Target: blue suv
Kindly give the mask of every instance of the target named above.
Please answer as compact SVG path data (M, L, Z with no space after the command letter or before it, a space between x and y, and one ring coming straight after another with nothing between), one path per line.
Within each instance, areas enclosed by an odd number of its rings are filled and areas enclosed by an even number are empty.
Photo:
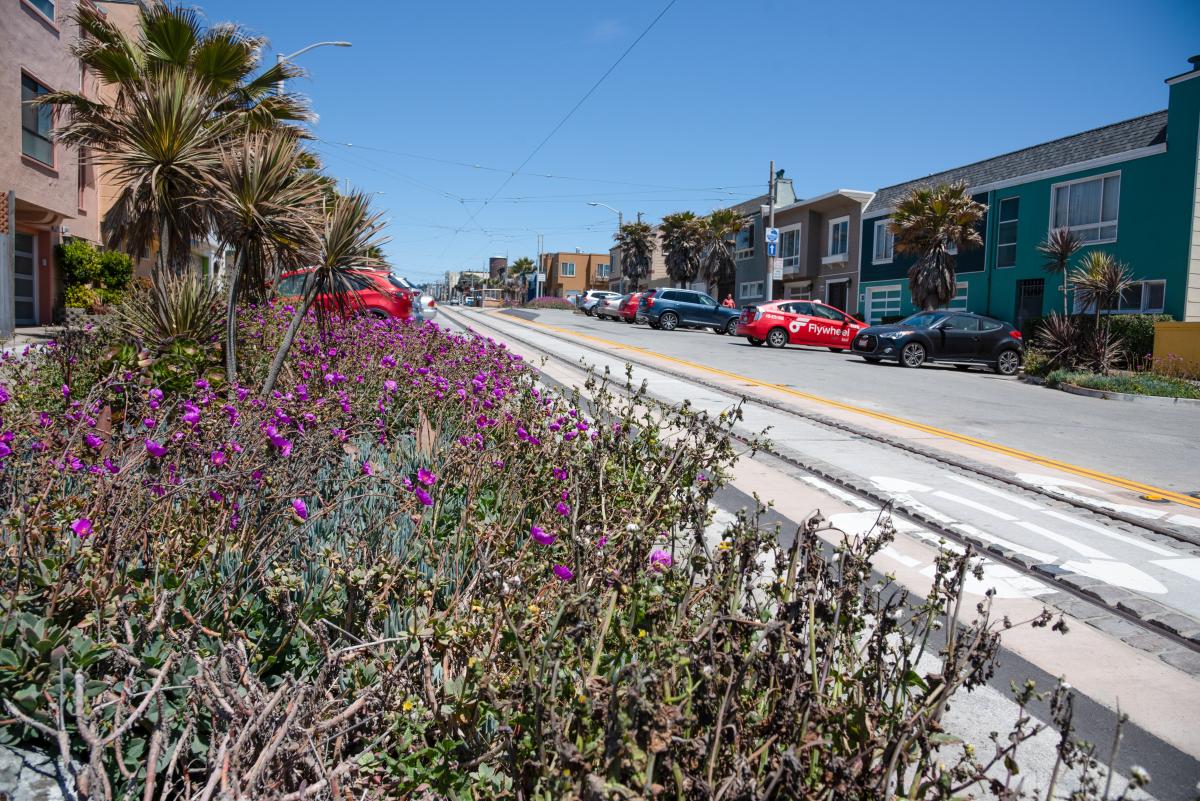
M710 328L717 334L735 335L740 312L736 309L723 307L713 298L702 292L680 289L658 289L645 293L640 301L639 315L645 318L651 328L672 331L679 327Z

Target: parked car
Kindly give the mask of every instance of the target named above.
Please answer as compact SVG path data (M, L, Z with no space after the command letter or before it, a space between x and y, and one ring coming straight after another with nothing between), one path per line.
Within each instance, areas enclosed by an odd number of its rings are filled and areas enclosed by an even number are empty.
M644 322L644 318L640 317L640 302L644 293L636 292L623 296L619 302L617 311L620 319L629 324L633 324L636 322Z
M708 328L719 334L733 334L737 328L739 313L736 309L723 307L709 295L697 291L680 289L658 289L646 293L640 301L639 311L652 328L670 331L679 327Z
M621 319L619 310L622 303L627 302L628 295L606 298L597 303L593 311L593 315L598 318L617 320Z
M869 362L877 363L883 360L896 361L902 366L915 368L932 361L951 363L964 371L974 365L987 365L1002 375L1011 376L1019 370L1023 355L1023 340L1020 332L1009 323L977 314L944 310L917 313L893 325L872 326L861 331L853 340L853 351Z
M433 296L423 292L420 288L401 275L392 274L393 283L399 283L411 291L414 300L418 300L414 305L414 311L416 316L424 320L433 320L437 314L436 302Z
M816 300L782 300L744 307L737 326L736 335L745 337L752 345L761 346L764 342L772 347L781 348L789 344L826 347L835 352L847 350L858 332L867 328L866 324L838 309Z
M577 302L579 308L588 316L593 316L597 305L602 301L610 298L615 299L620 297L619 293L606 291L588 290L587 292L579 296Z
M375 317L409 319L414 318L413 291L402 280L384 270L362 269L353 269L349 271L355 286L355 297L343 298L349 311L357 310ZM286 272L281 276L278 287L279 294L286 299L299 299L303 294L305 280L312 271L307 269ZM332 293L321 293L314 303L329 311L337 310L339 298Z

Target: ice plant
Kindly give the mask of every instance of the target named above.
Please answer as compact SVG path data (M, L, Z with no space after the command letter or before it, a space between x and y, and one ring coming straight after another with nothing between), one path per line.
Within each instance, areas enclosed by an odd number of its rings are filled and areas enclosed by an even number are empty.
M167 449L155 440L146 439L144 444L145 446L145 450L152 456L156 458L160 458L166 455Z
M564 565L555 565L553 568L554 575L560 580L565 582L570 581L574 578L574 574L571 569Z
M418 482L427 486L431 486L435 484L437 480L437 476L424 468L419 468L417 472L417 478Z
M75 519L71 524L71 529L77 537L82 538L89 537L93 532L93 523L88 517Z
M290 501L295 514L302 522L308 519L308 509L305 502L301 499L297 498Z
M652 568L657 571L663 571L672 567L673 563L673 559L669 553L660 549L656 549L651 552L649 560Z
M422 488L418 486L414 488L414 494L421 503L423 505L427 507L433 505L433 498Z
M530 535L533 540L539 544L548 546L553 544L557 540L557 535L548 532L543 528L536 525L531 525Z

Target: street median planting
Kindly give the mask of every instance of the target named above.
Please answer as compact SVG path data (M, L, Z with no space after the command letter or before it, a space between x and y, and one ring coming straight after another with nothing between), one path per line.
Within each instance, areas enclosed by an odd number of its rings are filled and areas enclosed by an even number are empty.
M3 498L0 655L1 738L55 755L68 783L90 798L803 798L944 798L1016 784L1018 746L1041 727L1028 717L978 751L944 732L940 720L951 697L989 679L1002 630L1022 621L990 621L988 600L966 602L961 589L981 569L970 553L941 555L928 597L917 598L872 572L870 560L894 535L886 515L871 532L834 532L815 514L795 532L764 527L750 508L726 531L711 530L711 503L737 456L729 431L741 416L736 410L713 419L684 408L660 409L639 389L590 380L587 406L539 386L535 370L496 341L452 335L437 326L362 317L304 321L275 390L262 398L250 388L264 379L294 310L270 304L242 308L237 322L242 385L226 385L209 360L181 361L165 385L114 325L0 364L0 492ZM1069 693L1042 688L1069 729ZM1064 770L1089 758L1064 735ZM1022 710L1039 695L1027 684L1016 692ZM1046 612L1024 624L1065 628Z

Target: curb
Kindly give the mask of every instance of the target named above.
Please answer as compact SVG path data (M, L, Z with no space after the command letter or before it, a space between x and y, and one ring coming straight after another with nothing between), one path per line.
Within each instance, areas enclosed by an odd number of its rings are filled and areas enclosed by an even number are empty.
M1113 400L1159 406L1172 406L1179 405L1200 407L1200 399L1182 398L1176 398L1148 395L1140 395L1088 388L1062 382L1057 388L1070 394L1107 400Z

